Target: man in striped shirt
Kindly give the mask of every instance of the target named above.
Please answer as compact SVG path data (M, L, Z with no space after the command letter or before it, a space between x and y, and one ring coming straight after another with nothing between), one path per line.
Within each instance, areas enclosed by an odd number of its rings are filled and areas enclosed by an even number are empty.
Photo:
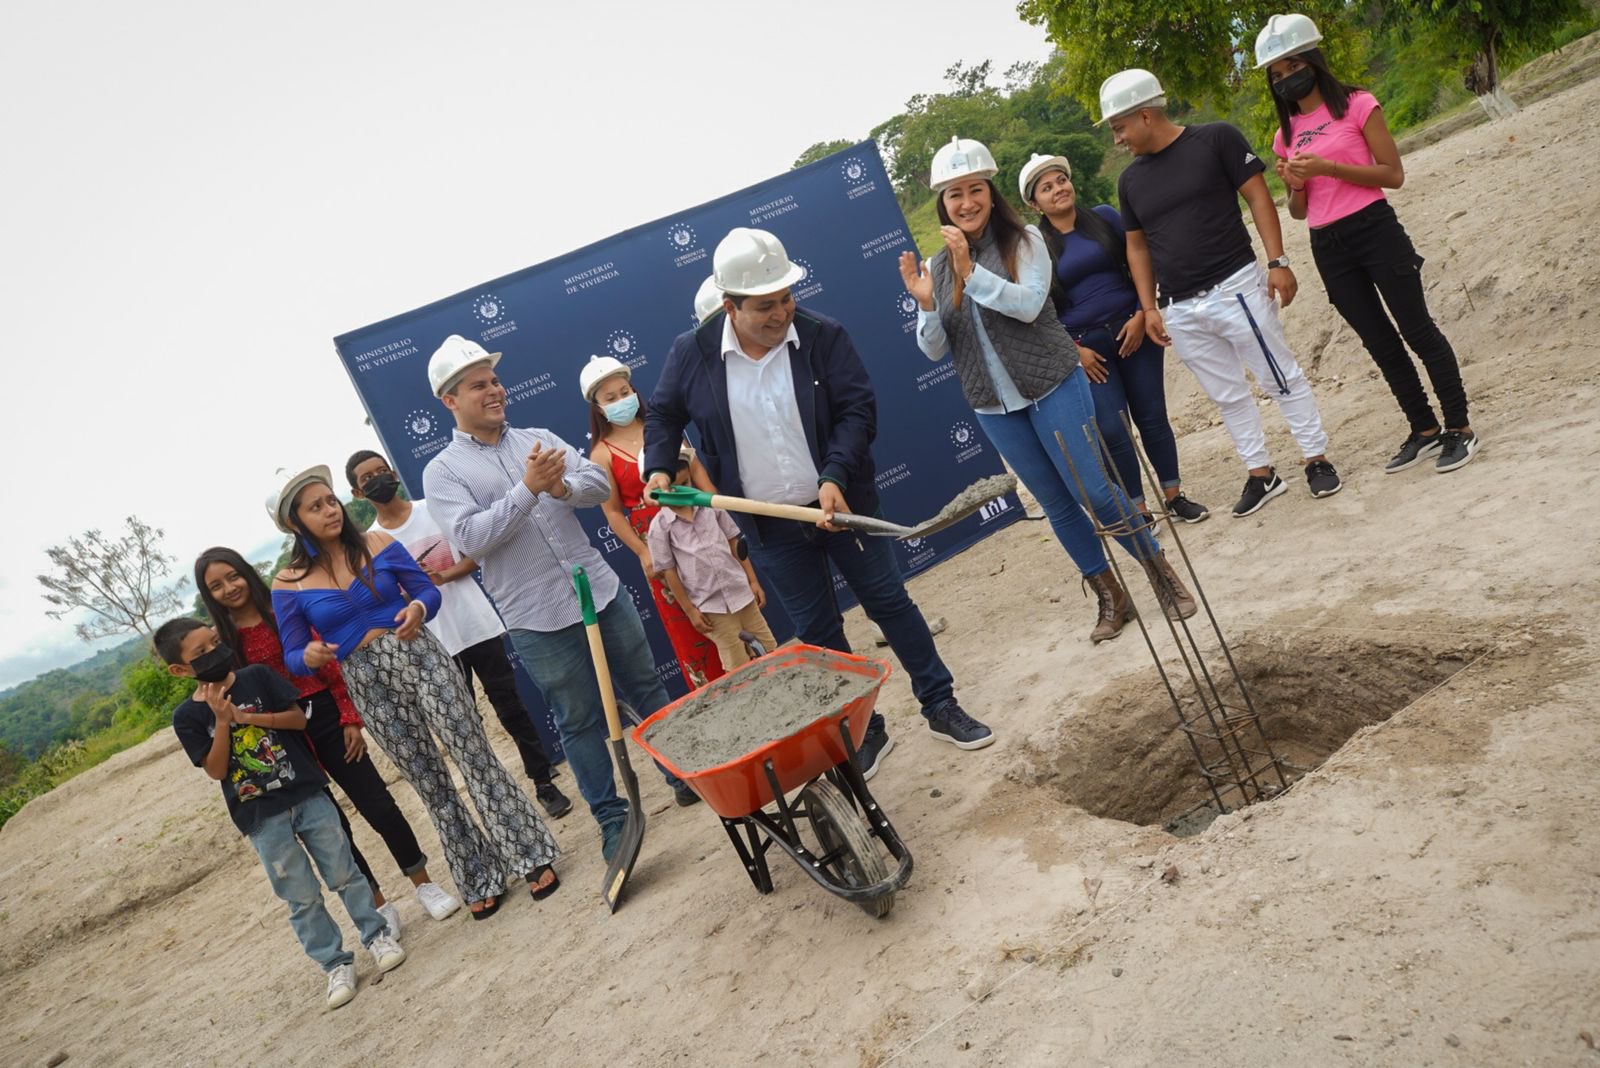
M619 595L620 581L588 539L575 510L603 503L610 492L607 473L548 430L509 427L505 417L506 391L493 370L500 356L454 335L435 354L429 369L435 392L457 421L451 442L426 465L423 488L436 520L457 553L479 562L486 587L507 626L513 646L550 707L576 782L602 831L603 852L609 861L627 815L627 802L617 795L599 692L571 576L574 566L583 566L589 576L614 683L625 700L644 717L668 703L632 598ZM679 781L666 775L680 805L699 799Z

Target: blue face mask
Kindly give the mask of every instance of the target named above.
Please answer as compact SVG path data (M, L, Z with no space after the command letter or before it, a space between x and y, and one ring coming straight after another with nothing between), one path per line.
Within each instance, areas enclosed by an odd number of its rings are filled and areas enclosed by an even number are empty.
M611 403L602 406L602 410L608 422L615 426L625 426L631 424L636 418L639 408L639 397L635 392L625 397Z

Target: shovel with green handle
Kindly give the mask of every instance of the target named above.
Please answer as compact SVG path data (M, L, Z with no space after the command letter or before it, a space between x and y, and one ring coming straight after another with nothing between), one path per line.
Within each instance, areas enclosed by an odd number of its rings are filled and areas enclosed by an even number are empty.
M899 539L920 538L944 529L975 512L986 502L1015 489L1017 481L1012 475L992 477L974 485L960 495L936 516L914 527L899 525L876 517L843 512L833 512L831 522L836 526L875 536L893 537ZM648 491L654 502L663 506L686 507L711 507L727 511L793 520L814 524L828 518L828 513L816 507L772 503L710 493L687 486L676 486Z
M630 764L622 731L621 721L591 590L584 567L573 568L572 581L578 596L605 716L613 762L622 780L629 804L629 810L617 848L608 865L602 884L602 893L611 912L616 911L625 884L637 860L642 844L646 823L637 778Z

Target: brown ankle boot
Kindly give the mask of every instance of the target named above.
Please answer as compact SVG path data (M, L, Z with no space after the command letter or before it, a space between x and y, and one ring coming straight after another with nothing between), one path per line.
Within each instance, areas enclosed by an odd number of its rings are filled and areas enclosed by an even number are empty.
M1085 584L1094 590L1098 603L1098 615L1097 622L1090 635L1091 641L1096 644L1114 638L1119 635L1131 616L1131 601L1111 570L1107 569L1101 573L1084 579Z
M1141 561L1153 590L1167 618L1174 621L1190 618L1198 611L1198 605L1171 566L1163 552L1158 552L1154 560Z

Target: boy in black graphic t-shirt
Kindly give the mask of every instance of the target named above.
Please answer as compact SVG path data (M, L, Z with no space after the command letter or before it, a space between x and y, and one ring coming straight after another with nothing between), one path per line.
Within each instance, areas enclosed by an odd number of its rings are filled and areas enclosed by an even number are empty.
M1262 176L1265 167L1239 131L1223 122L1180 127L1167 118L1161 86L1149 72L1129 69L1111 77L1101 87L1102 113L1117 142L1135 156L1118 181L1129 264L1144 312L1146 334L1163 345L1172 344L1218 408L1249 473L1234 517L1250 515L1287 489L1273 468L1259 414L1245 372L1249 371L1278 406L1303 452L1309 489L1314 497L1330 496L1342 487L1325 454L1327 439L1311 389L1288 346L1278 315L1276 298L1286 307L1296 294L1296 280L1284 254L1277 210ZM1269 258L1265 273L1260 269L1237 202L1241 195L1246 201Z
M328 974L328 1004L336 1009L355 995L354 955L344 950L339 928L325 908L311 861L341 899L381 972L397 966L405 959L404 950L386 934L386 923L375 907L370 887L356 867L322 773L303 734L306 718L297 703L298 689L271 669L257 664L239 667L232 651L218 641L215 631L196 618L179 618L158 628L153 640L170 673L199 680L195 694L173 713L173 728L191 761L219 782L231 818L258 853L276 895L288 904L292 929L307 954Z

